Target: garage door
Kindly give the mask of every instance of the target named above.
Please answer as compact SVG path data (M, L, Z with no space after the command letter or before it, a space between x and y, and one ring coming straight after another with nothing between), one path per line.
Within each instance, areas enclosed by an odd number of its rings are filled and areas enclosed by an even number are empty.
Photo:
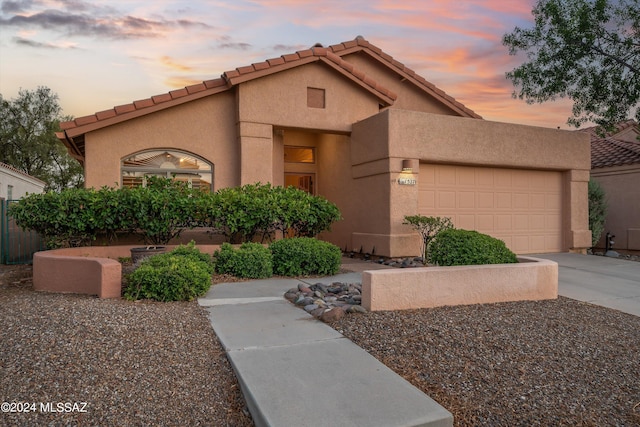
M421 214L427 216L446 216L452 219L456 228L475 230L502 239L513 252L522 254L531 253L558 252L563 251L562 238L562 172L508 169L445 165L421 164L419 176L419 209Z

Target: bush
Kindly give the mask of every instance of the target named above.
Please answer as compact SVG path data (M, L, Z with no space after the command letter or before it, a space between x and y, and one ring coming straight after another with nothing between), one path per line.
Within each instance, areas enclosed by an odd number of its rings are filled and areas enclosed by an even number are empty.
M515 254L507 248L503 241L481 233L474 231L455 229L448 229L438 234L438 237L431 244L429 249L430 261L435 264L441 266L466 265L494 264L513 263L518 262Z
M220 249L214 253L214 259L215 271L220 274L230 274L237 277L257 279L271 277L273 273L272 260L271 252L261 244L246 242L236 249L230 243L223 243Z
M453 228L453 224L450 218L446 217L428 217L420 215L416 215L412 216L405 216L403 224L411 225L413 229L419 232L422 238L421 255L424 259L428 259L429 257L427 252L430 244L442 231Z
M207 255L202 253L191 244L190 246L180 247L171 252L150 257L141 262L140 266L126 277L126 284L122 295L128 300L149 299L160 301L190 301L205 294L211 285L212 264Z
M588 183L588 196L589 218L589 227L592 232L592 246L596 246L604 230L604 226L606 218L607 208L606 196L604 191L598 182L590 179Z
M313 238L304 237L283 239L271 244L269 248L273 255L274 274L286 276L327 275L332 275L337 273L340 267L341 261L341 252L339 248L331 243L317 240Z

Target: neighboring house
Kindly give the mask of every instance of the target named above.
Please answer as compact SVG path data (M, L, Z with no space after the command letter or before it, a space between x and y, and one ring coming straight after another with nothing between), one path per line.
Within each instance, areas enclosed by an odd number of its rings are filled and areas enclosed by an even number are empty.
M343 248L389 256L406 256L419 254L419 236L402 221L406 215L449 216L459 228L474 229L501 238L517 253L583 251L589 247L587 188L590 167L589 136L582 133L487 121L365 39L361 38L326 47L318 46L226 72L219 78L62 123L58 137L84 166L86 187L141 185L147 175L173 176L209 190L258 182L297 186L335 202L344 217L321 237Z
M609 232L615 236L613 248L617 250L640 250L640 138L640 130L638 124L632 119L619 124L611 131L604 133L598 132L598 128L594 127L582 130L591 135L591 177L601 185L605 192L608 208L603 236L597 246L605 248L605 233Z
M28 194L35 193L43 193L46 183L21 171L10 165L0 162L0 199L12 200L21 198Z

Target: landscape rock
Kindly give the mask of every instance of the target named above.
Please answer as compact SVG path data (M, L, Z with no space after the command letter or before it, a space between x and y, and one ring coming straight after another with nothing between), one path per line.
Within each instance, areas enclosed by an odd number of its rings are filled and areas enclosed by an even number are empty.
M328 323L337 321L347 313L365 313L368 311L361 306L362 295L361 297L362 287L361 283L347 283L335 282L330 285L319 283L309 286L303 283L298 284L296 288L289 289L284 295L287 300L302 308L316 318Z

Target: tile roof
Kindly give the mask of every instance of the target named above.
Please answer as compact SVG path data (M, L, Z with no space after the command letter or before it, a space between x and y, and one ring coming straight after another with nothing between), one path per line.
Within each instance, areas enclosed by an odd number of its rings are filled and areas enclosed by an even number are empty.
M627 140L621 139L617 136L627 130L633 127L637 127L637 123L633 120L629 120L617 123L611 131L603 131L602 127L595 126L579 130L591 134L591 169L626 165L640 164L640 140ZM638 133L638 128L635 133Z
M480 116L413 71L360 36L356 39L327 47L317 45L310 48L225 72L217 79L210 80L149 98L122 105L90 115L77 118L60 124L61 131L56 134L65 144L75 158L82 160L84 156L84 134L88 132L167 108L224 91L244 82L313 62L321 62L331 67L378 97L387 105L392 105L398 95L386 88L341 57L358 52L363 52L397 73L423 91L429 94L462 116L482 119Z
M42 184L43 188L47 183L37 178L22 171L11 165L7 164L3 162L0 162L0 168L8 170L23 176L28 179L32 180L36 183Z
M632 142L617 140L608 136L607 138L596 138L591 141L591 169L635 164L640 164L640 141Z

